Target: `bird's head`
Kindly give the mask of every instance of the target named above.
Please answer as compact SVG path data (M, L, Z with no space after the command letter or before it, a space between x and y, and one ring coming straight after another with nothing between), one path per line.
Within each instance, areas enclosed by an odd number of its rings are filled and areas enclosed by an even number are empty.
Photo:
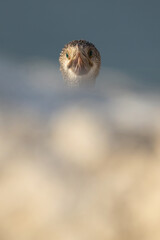
M91 82L95 82L95 78L96 78L99 72L101 61L100 54L99 52L93 44L84 40L75 40L71 42L70 42L64 46L60 55L59 61L60 63L60 69L64 78L66 81L68 85L80 85L80 83Z

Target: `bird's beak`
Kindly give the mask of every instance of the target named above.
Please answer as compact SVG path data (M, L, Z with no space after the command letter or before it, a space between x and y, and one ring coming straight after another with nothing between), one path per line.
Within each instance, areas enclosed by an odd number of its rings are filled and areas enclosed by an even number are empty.
M87 73L85 72L87 72L85 67L85 63L82 56L81 55L80 51L79 50L74 61L75 65L75 71L77 75L82 75Z
M77 61L78 59L77 64L80 66L84 64L80 53L79 51L77 55Z

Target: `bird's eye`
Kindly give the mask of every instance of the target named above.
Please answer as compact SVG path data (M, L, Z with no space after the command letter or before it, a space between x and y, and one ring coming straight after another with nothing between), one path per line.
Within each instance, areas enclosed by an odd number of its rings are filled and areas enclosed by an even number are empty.
M66 57L69 58L68 52L67 54L66 52Z
M91 51L90 49L88 53L88 54L90 58L93 54L92 49Z

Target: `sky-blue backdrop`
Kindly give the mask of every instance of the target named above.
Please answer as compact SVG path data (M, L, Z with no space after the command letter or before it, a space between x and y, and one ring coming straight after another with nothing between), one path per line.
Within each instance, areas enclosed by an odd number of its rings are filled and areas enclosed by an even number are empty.
M160 87L160 1L152 0L112 0L86 1L64 0L0 0L0 54L14 57L27 58L38 57L58 61L59 53L64 44L71 40L78 39L85 39L94 43L100 51L102 56L102 65L108 67L115 68L129 73L142 80L147 86L154 85Z

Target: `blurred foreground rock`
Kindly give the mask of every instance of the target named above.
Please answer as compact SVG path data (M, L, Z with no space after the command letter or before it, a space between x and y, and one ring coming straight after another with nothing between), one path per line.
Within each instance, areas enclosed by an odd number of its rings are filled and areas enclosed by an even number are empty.
M128 125L122 119L105 117L102 113L95 112L86 107L79 106L75 107L71 106L62 109L46 118L32 112L28 113L22 110L20 114L10 111L1 111L0 124L0 240L7 240L73 240L97 240L101 239L118 240L160 240L160 235L159 225L160 219L160 136L158 114L154 117L148 124ZM125 117L129 119L129 115Z
M159 95L148 91L144 84L140 86L138 80L134 81L130 75L111 69L102 69L95 91L88 92L70 91L63 88L61 76L56 65L47 61L11 62L0 58L0 70L1 74L0 83L0 240L108 240L160 240L160 234L160 120Z

